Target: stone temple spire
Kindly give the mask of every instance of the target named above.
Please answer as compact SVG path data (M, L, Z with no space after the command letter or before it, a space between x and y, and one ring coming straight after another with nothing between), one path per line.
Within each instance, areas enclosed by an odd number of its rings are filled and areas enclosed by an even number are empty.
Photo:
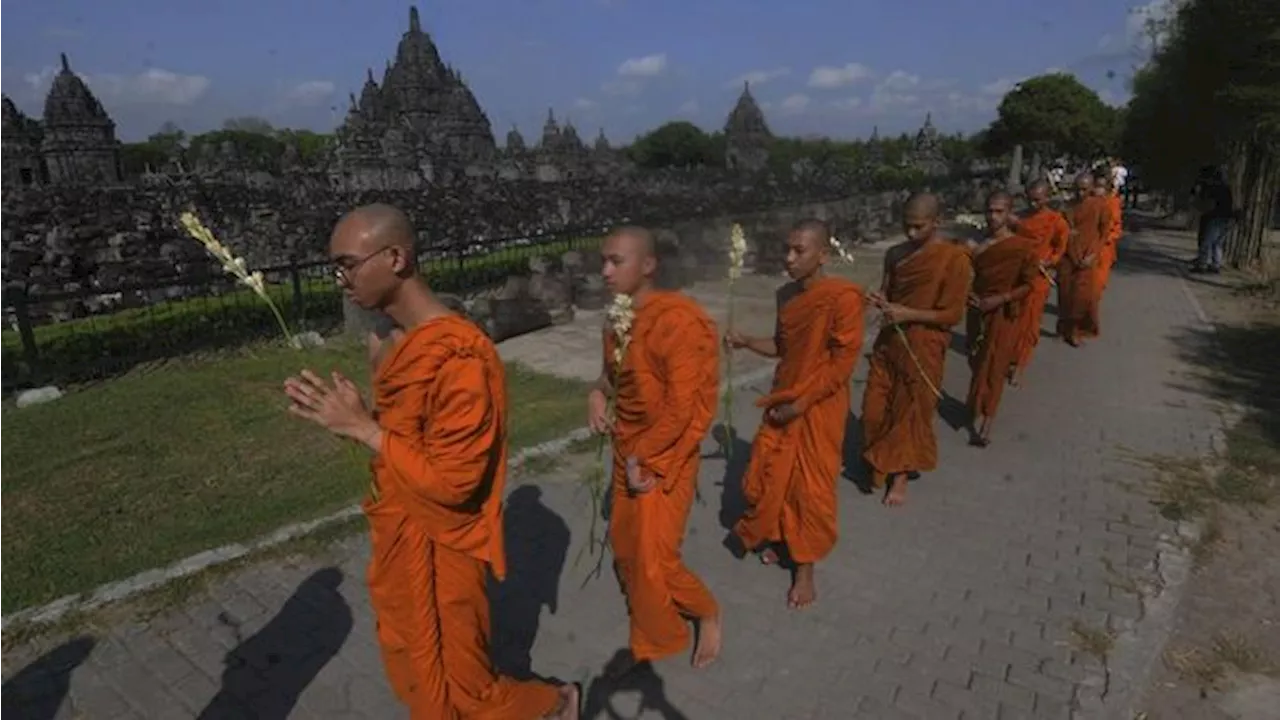
M99 184L119 181L120 175L114 123L98 100L80 77L72 71L67 57L65 53L60 55L61 70L54 78L44 104L44 131L42 146L51 181L56 184Z
M421 27L418 9L416 6L411 6L409 13L409 32L421 32Z

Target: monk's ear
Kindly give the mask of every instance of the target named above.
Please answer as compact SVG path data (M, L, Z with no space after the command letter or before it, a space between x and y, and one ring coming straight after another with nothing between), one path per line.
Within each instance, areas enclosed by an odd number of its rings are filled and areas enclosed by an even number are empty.
M400 247L391 247L392 259L392 266L393 272L397 275L404 275L413 271L414 265L412 255Z
M657 258L655 254L647 254L644 259L642 265L643 271L643 275L647 277L653 277L657 271L658 263Z

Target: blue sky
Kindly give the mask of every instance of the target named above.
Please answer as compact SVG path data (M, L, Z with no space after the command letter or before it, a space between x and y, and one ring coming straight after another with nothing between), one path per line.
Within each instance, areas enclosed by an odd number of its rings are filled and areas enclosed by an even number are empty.
M883 133L917 129L928 111L941 131L972 131L988 123L1003 91L1019 79L1057 68L1073 72L1111 103L1124 102L1127 78L1143 53L1138 10L1163 7L1169 0L1075 0L1064 4L1004 0L790 0L438 0L418 4L423 26L471 85L501 139L514 123L532 140L551 106L589 138L602 126L611 139L623 141L670 118L689 119L708 129L721 127L747 76L776 133L863 137L877 124ZM348 92L358 92L369 66L378 78L408 23L408 1L371 0L8 0L3 7L3 91L25 111L38 115L62 51L116 119L122 140L140 140L169 119L192 133L217 128L226 117L253 115L283 126L331 129L345 112Z

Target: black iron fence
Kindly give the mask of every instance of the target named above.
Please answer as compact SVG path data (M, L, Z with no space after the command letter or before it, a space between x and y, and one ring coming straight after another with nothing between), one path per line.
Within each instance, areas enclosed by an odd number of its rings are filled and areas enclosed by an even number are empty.
M1 362L4 392L47 384L71 384L108 378L148 363L280 336L280 327L270 307L248 289L212 265L201 275L110 288L35 294L22 287L6 289L3 299L8 327L3 332ZM557 255L569 250L589 250L598 246L602 232L595 229L427 248L418 255L419 266L435 290L448 293L475 293L502 283L510 275L526 272L531 257ZM261 268L270 296L293 332L330 331L342 322L342 295L328 262L311 262Z

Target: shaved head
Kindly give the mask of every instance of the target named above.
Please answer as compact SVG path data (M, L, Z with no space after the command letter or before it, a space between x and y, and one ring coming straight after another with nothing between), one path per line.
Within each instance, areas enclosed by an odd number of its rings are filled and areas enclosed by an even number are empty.
M1051 185L1046 179L1038 179L1030 184L1027 191L1027 198L1032 207L1039 210L1048 204L1051 193Z
M941 202L935 194L929 193L915 193L910 196L904 205L904 216L921 219L938 220L941 212Z
M792 279L803 283L819 274L828 259L832 234L830 225L825 221L815 218L807 218L794 223L786 239L786 253L784 265L788 274Z
M934 239L937 233L941 210L941 203L936 195L929 193L917 193L910 196L904 205L903 214L903 227L904 233L911 242L923 243Z
M1042 178L1034 181L1028 186L1028 195L1041 192L1048 194L1051 190L1051 186L1048 180Z
M996 204L1008 207L1012 207L1013 201L1013 197L1009 192L1002 190L997 190L988 194L986 202L988 207Z
M601 252L603 262L601 272L609 288L614 293L633 296L651 290L658 265L658 251L656 238L652 231L639 226L622 226L611 231L604 241Z
M414 250L415 233L406 215L395 207L384 204L370 204L350 211L337 222L330 239L329 254L338 281L348 296L363 308L380 309L394 301L401 284L414 277L417 265Z
M415 234L408 217L399 209L390 205L378 203L363 206L350 211L340 219L333 233L335 239L341 234L351 234L356 242L384 247L393 246L412 252L414 246Z
M654 233L648 229L641 226L631 225L617 227L607 235L606 242L616 239L626 243L634 243L643 257L657 258L657 243Z

